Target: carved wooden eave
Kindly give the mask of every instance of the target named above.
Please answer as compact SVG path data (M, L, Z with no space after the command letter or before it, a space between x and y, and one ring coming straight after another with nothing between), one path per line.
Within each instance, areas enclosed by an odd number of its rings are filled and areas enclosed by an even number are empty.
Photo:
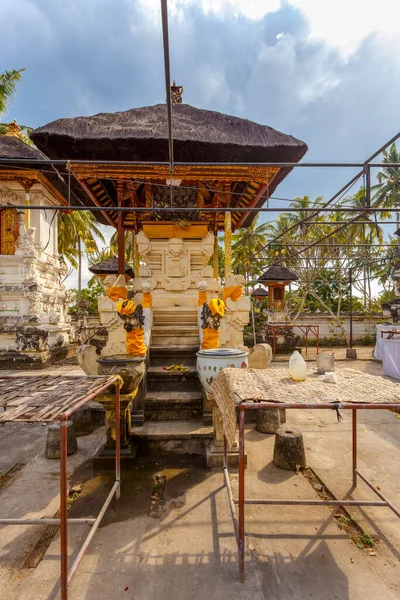
M62 205L69 205L65 197L58 191L40 171L29 169L19 169L17 170L12 168L6 169L1 168L0 171L0 181L5 182L16 182L26 188L28 182L35 183L40 183L51 195L54 198Z
M211 165L176 165L171 173L167 165L147 164L117 165L112 163L72 163L70 169L95 206L100 208L117 206L116 181L124 181L124 206L154 208L152 200L152 186L166 187L168 179L180 180L180 186L174 187L175 190L192 189L197 190L196 208L216 208L220 207L255 208L269 197L269 187L280 171L279 167L266 167L250 165L229 165L225 166ZM141 221L150 219L155 215L145 211L138 213L125 212L123 216L124 228L138 231ZM208 222L210 228L214 231L223 229L224 213L201 212L196 214L196 220ZM242 226L249 213L235 210L232 214L232 229L235 230ZM117 226L117 211L105 211L102 213L110 225ZM158 218L174 218L161 213ZM175 218L185 218L184 212ZM140 197L137 191L142 186Z

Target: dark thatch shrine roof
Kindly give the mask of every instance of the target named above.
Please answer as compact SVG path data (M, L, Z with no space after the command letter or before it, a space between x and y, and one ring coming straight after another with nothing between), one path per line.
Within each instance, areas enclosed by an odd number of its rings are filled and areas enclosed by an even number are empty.
M266 272L261 275L257 281L261 283L271 281L294 281L298 280L298 276L294 272L290 271L287 267L279 265L272 265Z
M298 163L307 151L307 145L294 137L248 120L212 111L195 108L187 104L172 105L175 173L194 163L201 169L207 169L206 164L227 163L226 171L232 172L231 184L236 191L229 201L232 208L261 207L283 179L287 176L292 168L280 168L272 176L267 186L256 177L251 180L233 174L235 164L244 162L246 173L250 173L256 163L275 162ZM134 161L146 166L169 162L166 103L114 113L101 113L94 116L58 119L31 132L31 138L39 149L51 159L89 161ZM87 168L86 175L81 164L73 166L75 177L71 177L71 186L77 196L88 206L117 206L116 165L103 166L100 170ZM135 193L139 199L136 206L143 206L144 189L143 174L137 175L139 166L131 165L125 169L123 178L141 182ZM256 216L255 212L238 212L232 214L232 228L249 226ZM219 166L211 167L212 173L205 183L206 177L200 178L210 190L219 179ZM116 225L116 214L111 211L107 214L95 212L98 220ZM137 227L142 216L134 217L127 212L123 227ZM165 175L161 176L155 166L157 176L144 178L152 185L165 184ZM182 183L181 193L188 193L188 186L198 185L198 179L186 179L186 184ZM176 196L179 190L174 190L172 208L176 211L182 204ZM214 206L214 192L205 201L205 206ZM207 215L196 213L198 220L207 220ZM174 215L167 216L164 212L164 219L174 219ZM158 220L157 215L153 213L149 218ZM229 177L224 176L221 181L227 182ZM218 223L219 228L223 227L223 221ZM186 177L176 176L182 181ZM219 202L215 193L215 203Z
M30 136L35 144L51 158L87 159L96 160L168 161L168 134L166 104L159 104L154 106L131 109L125 112L109 113L101 113L93 116L59 119L35 130ZM187 104L179 104L172 107L173 111L174 158L176 162L295 162L301 159L307 150L306 144L292 136L280 132L270 127L258 124L249 120L235 117L212 111L195 108Z
M24 177L24 170L34 170L42 174L45 179L67 200L68 198L68 189L66 183L57 170L52 165L46 164L37 164L36 161L41 160L49 160L44 154L36 148L28 145L16 135L6 135L0 134L0 159L4 158L11 159L32 159L32 162L20 164L16 164L9 162L4 164L5 169L18 169L15 174L19 173L22 180ZM78 199L72 190L70 194L71 205L84 205L84 202Z
M261 287L254 289L251 295L253 297L259 297L261 296L266 297L268 296L268 292L265 288Z
M102 261L90 267L89 266L89 271L95 274L118 274L118 257L114 256L104 261ZM133 269L125 261L124 273L133 279L135 276Z

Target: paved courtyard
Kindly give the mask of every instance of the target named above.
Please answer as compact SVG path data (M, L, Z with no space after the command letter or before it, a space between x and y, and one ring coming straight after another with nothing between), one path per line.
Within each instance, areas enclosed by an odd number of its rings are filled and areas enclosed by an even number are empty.
M373 547L358 548L329 508L313 506L247 506L246 511L246 582L239 584L236 548L223 478L220 471L209 471L200 457L182 455L146 456L140 454L133 470L124 472L121 500L111 505L71 584L69 597L74 600L130 599L141 600L194 600L230 598L269 600L337 599L341 600L400 599L400 520L387 508L349 509L350 513L374 542ZM12 474L0 484L1 517L54 516L58 505L58 462L44 459L45 426L8 424L0 430L0 472ZM343 421L339 424L333 411L288 411L288 422L303 432L308 464L336 497L375 499L369 489L361 482L355 491L351 491L351 415L345 412ZM36 568L26 568L27 558L43 535L42 527L2 526L0 530L0 583L3 597L9 600L58 599L59 539L57 534ZM387 411L359 411L358 427L360 468L395 504L400 505L400 419L395 413ZM303 475L281 470L272 464L274 436L258 433L250 423L246 430L247 469L246 474L246 497L316 498L316 492ZM95 515L111 484L110 476L93 473L90 458L103 441L103 429L98 427L91 435L79 439L79 451L69 459L71 482L80 484L81 493L70 509L73 516ZM159 505L151 499L154 475L160 472L167 476L165 504ZM351 366L379 376L381 363L359 359L356 363L338 361L337 369ZM76 556L86 526L70 527L69 552ZM77 367L64 367L71 375ZM233 473L233 483L236 488L237 478Z

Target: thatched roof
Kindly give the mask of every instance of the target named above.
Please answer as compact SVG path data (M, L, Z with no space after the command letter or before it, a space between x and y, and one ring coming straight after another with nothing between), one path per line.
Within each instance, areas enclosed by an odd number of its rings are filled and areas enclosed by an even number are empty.
M93 116L59 119L35 130L31 135L35 144L51 158L148 161L168 161L168 134L166 104L159 104L154 106L131 109L125 112L109 113L101 113ZM306 144L292 136L284 134L270 127L258 124L254 122L213 111L199 109L186 104L179 104L172 107L173 119L174 155L175 162L286 162L295 162L301 159L307 150Z
M287 267L279 265L272 265L266 272L261 275L257 281L263 283L261 282L276 281L294 281L298 280L298 276L294 272L290 271Z
M48 160L48 157L36 148L28 145L17 136L5 135L0 134L0 161L2 158L13 159L32 159L32 162L20 164L10 162L5 163L5 167L9 169L17 168L23 178L23 169L31 169L41 172L44 177L59 191L66 200L68 197L68 189L66 183L54 166L49 164L37 163L38 160ZM70 195L71 205L76 206L81 206L87 204L79 199L71 189Z
M19 137L16 136L0 135L0 158L30 159L36 160L43 159L48 159L45 155L37 149L23 142Z
M114 256L104 261L102 261L90 267L89 266L89 271L95 274L118 274L118 257ZM125 262L125 275L128 275L132 280L135 276L132 267Z
M265 288L261 287L259 287L254 289L251 295L253 297L262 297L260 296L266 297L268 296L268 292Z

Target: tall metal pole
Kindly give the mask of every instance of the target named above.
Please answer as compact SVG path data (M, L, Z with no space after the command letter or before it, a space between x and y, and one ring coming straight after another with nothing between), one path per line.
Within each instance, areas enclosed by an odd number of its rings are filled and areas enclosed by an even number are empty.
M121 275L125 273L125 245L123 223L124 213L120 211L117 218L117 237L118 259L118 275ZM118 180L117 185L117 194L118 206L123 206L124 187L124 183Z
M161 0L161 8L162 24L163 38L164 60L165 76L166 98L168 125L169 160L169 166L170 172L172 175L174 162L173 145L172 113L171 85L170 76L169 44L168 19L168 11L167 0Z
M350 348L352 348L353 344L353 305L352 284L353 280L352 273L353 270L351 266L349 269L349 276L350 294L349 292L350 298Z

